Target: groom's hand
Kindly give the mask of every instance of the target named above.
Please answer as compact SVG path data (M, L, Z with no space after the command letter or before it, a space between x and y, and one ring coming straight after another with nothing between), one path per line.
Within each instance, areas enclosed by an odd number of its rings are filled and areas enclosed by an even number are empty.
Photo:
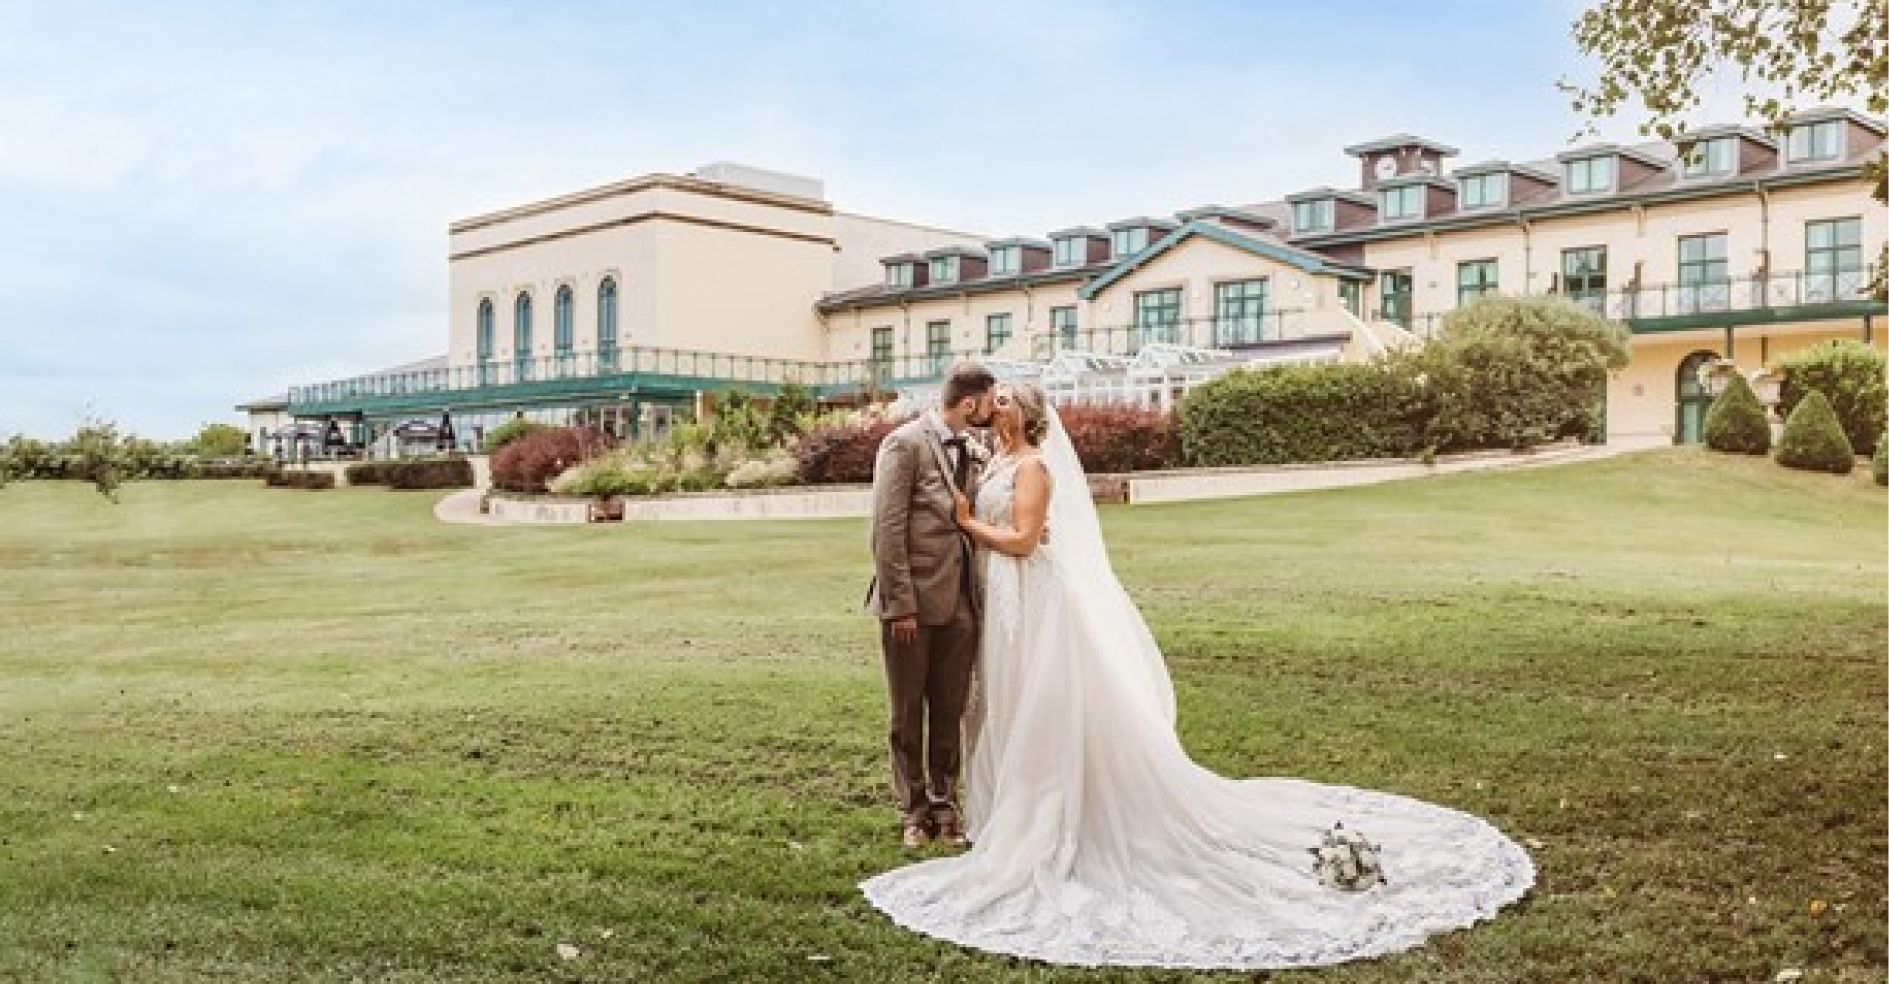
M912 615L894 619L890 621L892 637L895 642L901 645L909 645L916 641L918 633L918 620L916 615Z

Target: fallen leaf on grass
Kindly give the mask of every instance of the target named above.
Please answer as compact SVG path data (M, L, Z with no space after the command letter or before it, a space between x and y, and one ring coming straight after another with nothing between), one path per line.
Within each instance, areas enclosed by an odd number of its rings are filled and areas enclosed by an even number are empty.
M555 948L558 956L564 960L569 961L578 959L582 954L580 948L574 945L566 943L558 943Z

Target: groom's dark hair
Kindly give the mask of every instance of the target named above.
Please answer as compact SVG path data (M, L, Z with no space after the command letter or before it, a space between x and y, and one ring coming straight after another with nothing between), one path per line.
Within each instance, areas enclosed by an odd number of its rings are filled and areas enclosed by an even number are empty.
M942 407L949 408L968 398L978 397L992 389L996 381L991 371L983 365L972 363L963 363L953 367L944 382L941 398Z

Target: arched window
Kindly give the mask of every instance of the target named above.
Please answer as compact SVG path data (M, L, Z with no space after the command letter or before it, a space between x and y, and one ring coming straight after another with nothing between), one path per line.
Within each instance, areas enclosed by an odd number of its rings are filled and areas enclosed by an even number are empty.
M574 348L574 311L573 292L567 284L559 287L554 299L554 346L555 362L559 376L569 374Z
M524 381L531 379L532 351L532 302L528 292L520 292L515 300L514 319L514 381Z
M606 277L598 288L598 312L596 345L600 372L615 372L617 367L618 336L617 332L618 312L618 288L614 278Z
M493 305L490 298L481 300L477 310L476 322L477 372L480 386L490 382L489 374L495 346L495 314Z

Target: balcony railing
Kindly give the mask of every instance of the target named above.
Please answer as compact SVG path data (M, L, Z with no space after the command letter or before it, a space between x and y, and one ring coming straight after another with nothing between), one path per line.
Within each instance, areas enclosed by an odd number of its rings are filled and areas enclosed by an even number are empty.
M1057 352L1072 350L1133 357L1145 344L1160 343L1207 349L1243 350L1304 337L1302 310L1269 310L1247 316L1167 319L1124 325L1081 327L1071 330L1040 332L1031 338L1031 357L1040 361L1053 357Z
M1570 291L1562 295L1612 320L1626 321L1787 310L1869 302L1872 272L1865 270L1779 273L1761 277L1725 278L1609 290ZM1432 337L1447 312L1433 312L1400 319L1380 314L1381 319L1398 323L1420 337Z
M820 362L681 350L636 347L602 352L569 352L528 359L494 358L472 365L399 373L374 374L290 389L289 401L292 407L322 407L366 401L440 394L442 403L488 388L512 388L521 395L608 387L611 380L621 378L627 386L635 376L743 384L777 385L795 383L823 390L884 389L938 379L956 362L989 358L986 352L961 350L910 352L878 359ZM1055 333L1039 332L1031 340L1032 357L1042 362L1067 349L1133 357L1149 342L1238 351L1303 336L1294 311L1268 311L1240 318L1177 319L1133 325L1102 326Z

